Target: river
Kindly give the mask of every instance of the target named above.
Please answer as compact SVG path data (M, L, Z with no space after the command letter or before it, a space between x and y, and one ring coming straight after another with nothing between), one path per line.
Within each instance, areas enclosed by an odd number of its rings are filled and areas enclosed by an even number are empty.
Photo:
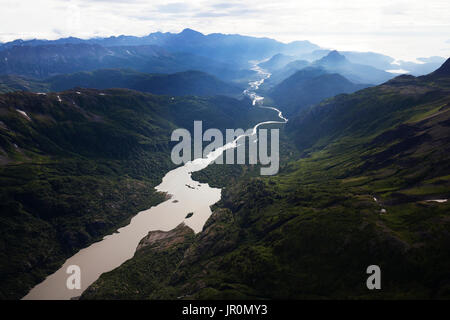
M221 189L211 187L206 183L202 183L192 180L191 173L204 169L226 150L237 146L237 142L244 136L239 136L235 140L208 154L206 158L198 158L168 172L163 178L161 184L157 185L156 190L170 194L171 198L147 210L140 212L133 217L128 225L119 229L115 233L106 236L101 240L83 249L65 261L62 267L33 288L23 299L28 300L59 300L70 299L81 295L83 291L99 278L101 274L112 270L118 267L123 263L133 257L139 241L147 235L149 231L161 230L168 231L173 229L183 222L197 233L201 231L206 221L212 213L209 207L221 199ZM274 109L281 121L267 121L259 123L253 127L252 134L256 134L258 127L265 124L284 123L288 121L277 108L263 106L263 97L256 94L256 90L271 75L255 65L252 69L258 73L259 80L251 81L243 94L251 98L255 107ZM66 273L67 267L71 265L76 265L80 267L81 273L81 289L67 289L66 280L70 275ZM194 215L186 219L186 215L191 211Z

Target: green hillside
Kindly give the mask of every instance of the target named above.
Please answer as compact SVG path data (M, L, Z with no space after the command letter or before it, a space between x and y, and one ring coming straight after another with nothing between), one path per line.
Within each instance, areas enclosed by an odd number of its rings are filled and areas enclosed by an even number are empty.
M272 111L253 108L249 102L225 97L212 98L159 96L121 89L107 90L81 89L56 93L40 94L17 92L0 95L0 213L0 298L22 298L30 288L56 269L70 256L80 249L110 233L125 223L137 212L156 204L165 197L152 189L159 183L163 175L174 166L170 160L170 136L174 128L192 128L194 120L203 119L203 129L211 127L218 128L251 127L262 119L270 119L275 116Z
M48 87L49 85L38 80L34 80L26 78L21 76L15 75L0 75L0 94L9 92L18 91L44 92L48 92Z
M188 237L184 246L154 242L136 252L135 257L116 269L101 276L81 297L87 299L103 298L186 299L260 298L355 299L450 299L450 205L448 201L441 203L429 200L448 199L450 195L450 75L447 63L440 72L424 77L400 76L382 85L324 101L299 117L290 120L283 134L283 141L291 141L302 155L298 158L294 152L280 152L287 162L276 177L252 177L252 169L248 167L227 171L235 175L225 180L216 173L222 170L219 165L210 166L196 176L224 187L221 200L202 232L192 239L181 227L167 237ZM368 290L366 286L366 267L374 264L380 266L382 274L382 290ZM166 259L153 262L152 268L141 273L147 262L161 255L159 248L163 245ZM165 270L163 275L151 270Z
M0 93L16 91L49 92L68 90L78 87L85 88L103 89L114 88L123 88L156 94L163 94L179 96L186 95L196 95L203 96L224 95L237 97L242 93L242 89L234 85L225 82L209 74L199 71L188 71L171 74L152 74L123 69L100 69L93 71L86 71L68 74L58 75L42 80L35 80L13 75L0 75Z

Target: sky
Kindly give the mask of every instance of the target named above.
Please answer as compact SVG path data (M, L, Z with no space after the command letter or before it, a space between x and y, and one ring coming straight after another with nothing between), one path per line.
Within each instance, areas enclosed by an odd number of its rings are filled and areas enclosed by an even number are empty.
M340 50L371 51L383 53L402 60L413 60L418 57L441 56L450 57L450 1L446 0L312 0L308 1L298 0L248 0L244 1L224 0L194 0L190 1L132 0L0 0L0 41L4 42L16 39L54 39L70 36L83 38L100 37L123 34L141 36L157 31L168 32L179 32L185 28L191 28L205 34L220 32L273 38L285 42L300 40L308 40L323 47Z

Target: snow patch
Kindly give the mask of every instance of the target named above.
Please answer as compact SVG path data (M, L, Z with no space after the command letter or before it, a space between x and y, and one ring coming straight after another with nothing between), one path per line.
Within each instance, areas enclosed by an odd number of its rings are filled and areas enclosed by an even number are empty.
M444 203L448 201L448 199L434 199L432 200L425 200L428 202L433 202Z
M26 112L22 111L23 110L16 109L16 111L23 115L23 116L29 120L31 120L31 119Z

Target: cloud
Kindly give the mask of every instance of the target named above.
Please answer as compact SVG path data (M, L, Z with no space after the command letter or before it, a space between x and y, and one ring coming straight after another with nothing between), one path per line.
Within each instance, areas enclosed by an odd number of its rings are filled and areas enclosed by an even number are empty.
M217 9L226 9L238 7L242 6L239 3L235 3L226 2L222 3L212 4L211 7Z
M192 7L188 4L180 2L176 2L178 3L171 3L160 5L157 6L157 11L161 12L162 13L182 13L190 10Z
M211 10L199 12L194 15L196 17L202 17L206 18L211 17L244 17L248 18L257 15L261 13L261 11L246 8L236 9L233 8L229 10Z
M229 13L227 12L206 11L205 11L197 13L193 16L200 18L209 18L220 17L224 17L229 16Z
M388 15L406 15L409 7L407 2L394 2L387 5L382 8L382 13Z

